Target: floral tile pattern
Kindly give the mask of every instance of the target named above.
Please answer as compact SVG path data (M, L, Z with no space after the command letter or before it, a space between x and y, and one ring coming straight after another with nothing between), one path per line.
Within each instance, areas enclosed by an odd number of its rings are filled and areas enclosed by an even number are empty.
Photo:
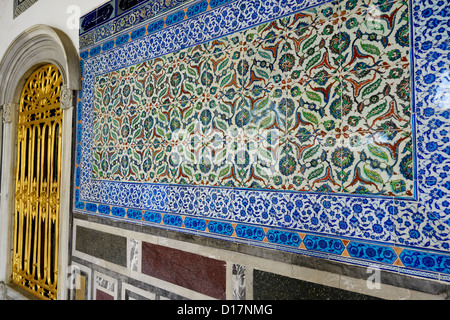
M95 83L94 119L93 126L94 142L103 145L93 153L93 179L270 189L413 197L413 180L412 133L409 73L409 41L408 8L406 3L396 2L385 5L382 10L369 10L329 19L314 10L305 15L298 14L275 20L235 34L98 76Z
M151 18L144 27L141 20L117 32L95 38L93 43L82 43L83 90L78 113L74 210L213 237L306 254L358 264L383 263L383 268L434 279L447 279L450 244L449 158L450 154L447 101L449 49L445 36L449 14L444 1L359 0L325 1L221 1L211 0L206 7L196 0L189 4L179 1L173 5L186 6L168 16ZM81 40L126 17L135 10L130 9L84 33Z

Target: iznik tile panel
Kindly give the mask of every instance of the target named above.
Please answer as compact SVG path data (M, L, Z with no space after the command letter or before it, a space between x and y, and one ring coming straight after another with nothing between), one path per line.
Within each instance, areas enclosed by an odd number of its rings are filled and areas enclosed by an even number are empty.
M408 4L395 1L377 9L366 9L347 13L345 18L331 19L320 8L285 17L247 30L98 76L95 80L93 120L93 179L251 188L300 191L413 197L414 191L409 42Z
M448 279L450 213L448 195L450 188L447 175L449 167L448 111L445 107L445 98L450 91L448 74L449 54L447 26L450 14L444 1L429 3L396 0L288 1L175 1L153 8L152 14L144 15L155 1L141 1L124 9L126 4L110 1L100 8L115 7L111 15L96 21L80 38L83 90L79 98L74 210L228 240L249 242L257 245L359 264L382 263L385 268L432 278ZM139 10L142 14L119 29L113 26ZM96 15L94 11L81 19L88 22ZM422 250L436 250L431 255Z

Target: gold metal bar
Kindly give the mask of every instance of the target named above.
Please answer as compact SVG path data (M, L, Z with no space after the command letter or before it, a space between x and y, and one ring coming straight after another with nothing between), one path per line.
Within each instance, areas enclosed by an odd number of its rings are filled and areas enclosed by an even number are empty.
M40 251L41 242L40 239L41 232L40 227L40 193L41 173L39 162L42 157L42 147L41 149L42 134L40 126L36 126L37 142L35 146L37 150L35 150L35 155L38 155L32 160L36 162L36 166L34 174L36 178L35 191L35 207L33 243L33 253L31 258L33 262L32 267L34 278L39 278Z
M42 160L46 158L45 149L46 139L45 141L47 127L45 124L42 128L40 140L40 149L41 156L37 159L40 159L40 190L39 205L38 218L39 234L38 238L39 246L38 244L39 250L37 262L37 277L39 282L45 282L46 278L45 271L45 261L43 266L41 259L43 250L44 254L44 259L45 259L46 243L45 241L47 233L46 222L46 204L48 196L48 192L46 186L47 177L45 176L44 163ZM44 236L44 241L42 244L42 239ZM44 229L43 231L42 224L44 224Z
M56 206L54 211L55 233L54 258L53 262L54 266L54 280L53 284L56 291L59 268L58 269L59 245L59 230L60 230L59 226L60 218L59 220L60 208L60 199L59 197L61 189L61 182L60 175L61 175L62 159L62 117L57 124L56 128L58 133L57 138L58 136L57 150L56 154L58 158L57 163L57 174L55 180L55 193L58 197L57 201L54 202Z
M28 168L27 172L28 180L28 190L29 194L27 195L29 200L26 207L25 211L23 212L26 218L25 241L24 266L24 270L27 275L30 274L31 269L30 264L32 263L30 260L31 243L32 231L32 216L34 212L33 209L33 186L35 185L35 181L33 175L33 166L32 155L34 155L34 150L33 143L35 135L34 127L28 140L28 145L30 149L26 158L28 163Z
M13 271L18 271L19 267L19 263L23 260L22 259L21 255L23 242L19 231L23 229L23 223L21 217L21 212L23 212L23 206L24 190L23 181L21 178L20 174L23 173L24 167L23 161L17 165L18 170L16 172L16 192L15 203L14 236L14 242L15 251L14 249ZM24 132L19 132L18 137L18 162L21 158L22 150L24 147Z
M49 205L48 218L47 222L46 227L48 231L47 236L46 259L45 265L46 265L48 283L51 287L51 261L52 249L51 251L52 237L51 228L52 222L53 204L51 200L53 195L52 191L53 178L52 180L53 172L53 165L54 161L53 157L54 149L54 137L55 123L52 123L51 128L49 132L49 142L48 159L49 157L48 166L48 174L47 179L50 191L49 200Z

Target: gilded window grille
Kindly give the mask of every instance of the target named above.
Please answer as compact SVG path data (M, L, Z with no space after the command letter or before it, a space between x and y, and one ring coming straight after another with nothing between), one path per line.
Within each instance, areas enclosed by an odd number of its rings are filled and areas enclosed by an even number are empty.
M60 186L62 126L62 111L60 107L60 95L62 76L54 65L49 64L41 67L29 77L24 87L21 98L18 121L18 131L17 154L15 179L15 202L14 223L12 281L34 295L42 299L54 300L57 296L59 222L60 198Z

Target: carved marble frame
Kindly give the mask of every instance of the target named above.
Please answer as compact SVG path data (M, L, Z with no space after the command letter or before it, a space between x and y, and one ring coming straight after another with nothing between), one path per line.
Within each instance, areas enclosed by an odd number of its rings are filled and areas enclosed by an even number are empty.
M68 266L68 246L70 234L70 212L71 194L70 185L71 181L73 125L74 101L74 91L80 90L80 70L78 53L70 38L61 31L45 25L36 25L22 32L9 46L0 63L0 104L3 112L1 176L0 243L0 260L5 261L0 267L0 283L6 284L7 295L17 295L8 285L11 279L11 258L14 200L14 171L16 155L15 149L17 138L17 127L18 109L21 93L26 80L31 73L39 67L47 63L53 63L60 71L63 78L63 85L61 99L61 107L63 111L63 120L62 129L63 133L62 154L60 217L59 280L58 299L65 299L67 294L65 277Z

